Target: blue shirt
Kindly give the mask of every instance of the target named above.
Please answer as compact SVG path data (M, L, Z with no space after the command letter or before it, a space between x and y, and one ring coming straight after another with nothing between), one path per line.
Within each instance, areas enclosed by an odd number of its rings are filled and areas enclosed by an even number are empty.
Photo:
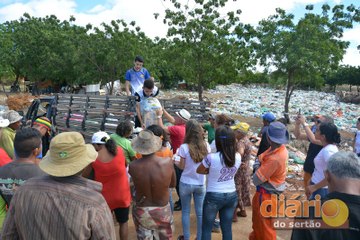
M125 75L125 80L130 82L131 88L131 95L134 95L135 92L139 92L141 91L145 80L150 78L150 75L147 69L145 68L143 68L139 71L135 71L134 68L132 68L128 70Z

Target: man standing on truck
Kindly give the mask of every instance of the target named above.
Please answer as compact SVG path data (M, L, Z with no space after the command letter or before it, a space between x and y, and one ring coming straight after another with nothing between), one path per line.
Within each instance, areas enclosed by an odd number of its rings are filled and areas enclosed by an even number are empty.
M125 87L127 96L129 96L133 95L137 92L141 91L145 80L149 79L153 80L153 79L147 69L143 67L144 61L142 57L140 56L136 56L134 62L134 67L130 69L126 72L125 79Z

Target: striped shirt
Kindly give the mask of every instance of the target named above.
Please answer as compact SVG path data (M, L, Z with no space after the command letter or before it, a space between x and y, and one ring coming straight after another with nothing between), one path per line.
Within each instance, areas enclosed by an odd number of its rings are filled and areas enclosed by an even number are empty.
M11 203L7 216L4 223L1 239L14 239L43 240L60 239L74 240L93 239L116 239L113 220L110 210L105 200L101 194L101 184L78 176L63 177L61 178L48 176L30 179L25 184L18 188L13 197Z

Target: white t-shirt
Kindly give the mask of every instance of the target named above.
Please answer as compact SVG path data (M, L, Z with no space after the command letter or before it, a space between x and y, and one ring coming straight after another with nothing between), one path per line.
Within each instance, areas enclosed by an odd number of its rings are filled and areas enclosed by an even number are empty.
M220 152L212 153L208 154L206 158L201 163L207 168L209 168L209 171L207 183L207 192L227 193L236 191L234 177L241 163L241 155L237 152L235 158L235 163L233 167L229 168L222 161L220 156Z
M338 152L338 148L336 145L332 144L328 144L327 146L323 147L319 153L318 153L314 159L315 169L312 176L311 181L316 184L323 180L325 178L324 174L324 170L326 170L328 161L331 156L337 152Z
M190 155L189 148L188 144L182 144L179 149L178 154L180 157L184 158L185 164L180 180L180 182L188 184L197 185L205 185L206 175L196 173L196 171L201 162L195 163L191 157ZM207 142L204 141L204 143L207 147L208 153L210 152L210 147Z
M355 142L355 151L358 155L360 152L360 131L359 129L356 133Z
M215 140L215 139L211 142L210 146L211 150L211 153L216 153L217 151Z

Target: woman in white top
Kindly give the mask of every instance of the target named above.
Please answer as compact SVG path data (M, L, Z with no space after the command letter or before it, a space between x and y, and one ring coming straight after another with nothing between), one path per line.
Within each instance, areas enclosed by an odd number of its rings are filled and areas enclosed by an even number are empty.
M219 211L220 219L220 224L222 231L223 239L232 240L232 221L233 213L238 202L238 198L235 186L234 177L241 163L241 156L237 151L234 131L227 126L222 126L217 128L215 134L215 140L217 152L208 154L206 158L202 162L196 172L203 174L208 174L207 187L207 191L204 202L203 209L202 239L207 240L211 239L211 232L213 223L217 213Z
M179 189L182 206L182 219L183 235L177 238L186 240L190 239L190 221L191 199L193 194L195 210L197 218L197 239L201 240L201 235L203 204L205 193L205 175L199 174L196 171L201 162L210 151L210 147L204 138L204 132L202 126L195 120L189 120L186 124L186 131L184 141L184 143L180 146L178 154L180 157L180 162L174 162L178 167L183 170L180 180Z
M323 198L328 194L327 182L325 178L324 173L327 167L327 163L331 155L338 152L338 148L336 144L340 143L341 139L340 135L336 126L332 123L326 123L321 123L317 129L315 133L315 138L321 141L323 147L321 151L317 155L314 159L315 168L311 178L310 186L307 186L305 192L307 197L311 200L315 199L315 195L319 194Z

